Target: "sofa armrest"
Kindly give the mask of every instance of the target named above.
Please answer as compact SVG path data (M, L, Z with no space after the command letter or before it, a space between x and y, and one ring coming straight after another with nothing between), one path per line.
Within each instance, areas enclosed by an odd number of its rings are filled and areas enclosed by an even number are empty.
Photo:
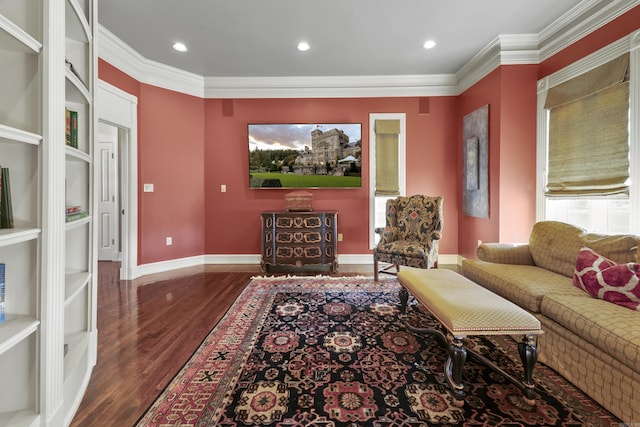
M507 264L530 265L535 265L530 252L528 244L487 243L483 243L478 247L477 252L478 259L488 262Z

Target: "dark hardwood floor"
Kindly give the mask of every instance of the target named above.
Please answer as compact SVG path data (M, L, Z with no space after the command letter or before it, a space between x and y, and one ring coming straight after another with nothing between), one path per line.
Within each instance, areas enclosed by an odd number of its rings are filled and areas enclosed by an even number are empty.
M125 282L118 279L119 264L100 262L99 266L98 305L98 357L85 395L71 426L132 426L145 411L179 370L214 326L222 317L256 272L205 272L204 268L176 273L170 279L148 278L142 281Z
M210 266L154 275L130 281L119 281L119 263L100 262L98 270L98 357L85 395L71 426L132 426L146 410L194 352L210 331L223 316L253 276L261 274L257 266ZM341 266L339 275L372 274L372 266Z

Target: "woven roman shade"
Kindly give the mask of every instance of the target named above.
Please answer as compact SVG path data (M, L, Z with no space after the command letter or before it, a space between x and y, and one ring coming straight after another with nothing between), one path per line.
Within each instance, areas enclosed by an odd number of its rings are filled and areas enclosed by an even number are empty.
M549 89L545 106L549 111L549 140L547 188L546 197L603 196L611 196L628 194L629 163L629 86L628 77L629 55L627 54L564 83Z
M376 162L375 193L376 196L396 196L400 195L399 186L398 155L398 136L400 133L400 120L375 120L375 127L376 140L375 151Z

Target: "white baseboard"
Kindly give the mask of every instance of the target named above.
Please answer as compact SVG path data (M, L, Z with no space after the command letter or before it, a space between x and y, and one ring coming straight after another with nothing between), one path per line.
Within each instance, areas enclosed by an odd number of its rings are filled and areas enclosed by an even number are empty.
M260 265L261 257L259 254L232 254L228 255L202 255L159 262L139 265L133 268L130 279L134 279L152 274L163 273L184 268L194 267L208 265L222 265L226 264L233 265ZM339 265L364 265L373 263L372 254L343 254L338 256L338 261ZM439 264L456 265L460 265L462 261L463 257L455 254L439 254Z

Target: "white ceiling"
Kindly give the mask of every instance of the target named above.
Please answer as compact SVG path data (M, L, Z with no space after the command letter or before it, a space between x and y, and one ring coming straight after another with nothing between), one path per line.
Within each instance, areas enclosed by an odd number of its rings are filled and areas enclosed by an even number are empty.
M205 77L360 76L438 75L455 73L499 35L539 35L542 31L550 32L554 23L583 18L610 4L609 0L309 0L98 0L99 23L145 58ZM176 40L188 45L189 52L179 53L171 48ZM312 46L308 52L298 52L295 45L304 39ZM421 46L428 39L436 40L437 46L429 51Z

